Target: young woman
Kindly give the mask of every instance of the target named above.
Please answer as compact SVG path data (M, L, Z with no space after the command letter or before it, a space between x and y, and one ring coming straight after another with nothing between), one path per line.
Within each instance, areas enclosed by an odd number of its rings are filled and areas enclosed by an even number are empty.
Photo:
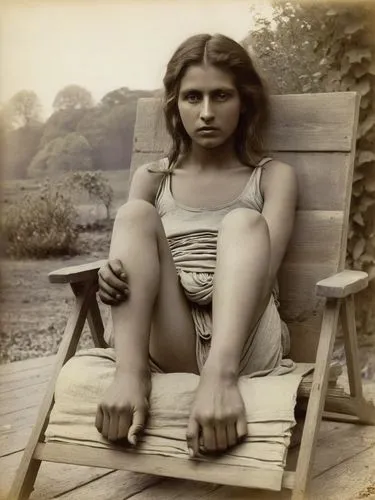
M197 373L200 379L187 430L187 444L191 457L200 452L220 452L238 443L247 433L244 406L238 387L238 375L274 373L283 363L288 335L277 311L277 276L293 227L297 193L296 175L290 165L263 156L261 139L268 115L267 94L247 52L236 42L224 36L203 34L191 37L179 46L169 62L164 80L165 94L164 109L167 127L173 142L168 158L139 168L134 174L127 203L119 209L114 225L108 264L99 271L100 298L103 302L111 305L116 356L116 374L97 410L96 427L109 441L125 438L134 445L145 424L151 387L150 371Z

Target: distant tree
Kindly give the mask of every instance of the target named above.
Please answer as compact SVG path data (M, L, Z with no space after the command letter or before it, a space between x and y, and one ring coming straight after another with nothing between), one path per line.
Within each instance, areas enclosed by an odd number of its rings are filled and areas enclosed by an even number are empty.
M7 117L7 121L12 125L12 128L17 128L26 126L37 123L41 121L41 115L42 107L39 99L36 93L30 90L21 90L14 95L8 102L5 107L5 112Z
M131 90L127 87L122 87L106 93L101 100L101 104L111 106L127 104L131 102L137 102L139 98L144 97L151 97L156 96L157 90L153 91Z
M94 101L92 96L90 92L82 86L72 84L65 87L58 92L53 102L53 107L55 111L59 110L76 109L85 109L90 108L94 106Z
M2 156L4 177L8 179L22 179L27 177L27 172L29 165L38 149L43 130L43 124L34 123L27 126L21 127L15 130L9 130L3 134L3 141Z
M85 136L90 143L93 149L94 170L115 170L125 168L129 168L131 156L134 124L136 111L136 102L131 102L127 104L112 106L102 106L94 108L87 113L80 122L77 127L77 132Z
M41 139L41 147L43 147L49 142L59 137L65 137L68 133L75 132L79 122L89 110L85 109L65 109L55 111L48 119L45 124L43 135Z
M69 171L88 170L92 170L92 149L89 143L85 137L74 132L72 132L63 137L59 137L46 144L35 156L32 161L28 170L29 177L35 177L54 176L62 174Z

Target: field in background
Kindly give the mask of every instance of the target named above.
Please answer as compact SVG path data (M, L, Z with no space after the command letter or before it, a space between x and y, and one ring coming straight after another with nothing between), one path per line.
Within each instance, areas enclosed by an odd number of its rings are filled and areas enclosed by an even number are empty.
M22 180L7 180L2 183L2 201L5 206L16 203L21 198L28 194L36 193L43 183L43 180L37 179L26 179ZM127 199L129 179L129 170L117 170L115 171L106 171L102 173L109 181L114 193L114 201L113 206L115 211ZM82 192L82 196L81 200L77 200L78 205L86 206L90 202Z
M108 256L111 233L111 225L106 224L99 229L81 231L79 238L80 255L72 257L53 258L37 260L24 259L18 260L3 258L1 262L0 317L0 363L48 355L56 352L63 332L73 295L68 285L51 285L48 281L48 272L64 267L102 259ZM7 181L3 183L2 196L3 208L18 202L26 195L37 192L43 181L32 179ZM129 170L103 172L114 190L114 197L111 218L114 218L117 208L126 201L128 192ZM105 217L105 210L82 194L82 198L77 200L80 222L86 224ZM93 345L86 330L82 340L82 346Z

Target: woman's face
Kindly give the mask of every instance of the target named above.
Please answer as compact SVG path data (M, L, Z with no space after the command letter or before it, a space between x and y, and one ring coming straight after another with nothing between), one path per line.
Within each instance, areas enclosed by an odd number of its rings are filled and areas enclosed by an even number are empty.
M178 99L178 107L183 126L193 142L205 148L211 149L221 145L231 138L237 127L241 110L241 103L239 94L232 77L229 73L211 65L193 65L189 67L181 81Z

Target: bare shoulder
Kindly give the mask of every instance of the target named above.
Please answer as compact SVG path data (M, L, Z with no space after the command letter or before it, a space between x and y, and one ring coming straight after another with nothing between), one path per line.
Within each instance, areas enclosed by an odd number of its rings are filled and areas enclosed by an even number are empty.
M289 164L276 159L264 164L261 180L261 189L264 195L268 192L274 192L275 190L282 191L286 191L292 194L297 192L297 177L295 169Z
M154 204L157 192L161 181L164 175L165 175L160 161L144 164L137 168L133 175L130 186L128 200L138 199L142 199L151 203Z

